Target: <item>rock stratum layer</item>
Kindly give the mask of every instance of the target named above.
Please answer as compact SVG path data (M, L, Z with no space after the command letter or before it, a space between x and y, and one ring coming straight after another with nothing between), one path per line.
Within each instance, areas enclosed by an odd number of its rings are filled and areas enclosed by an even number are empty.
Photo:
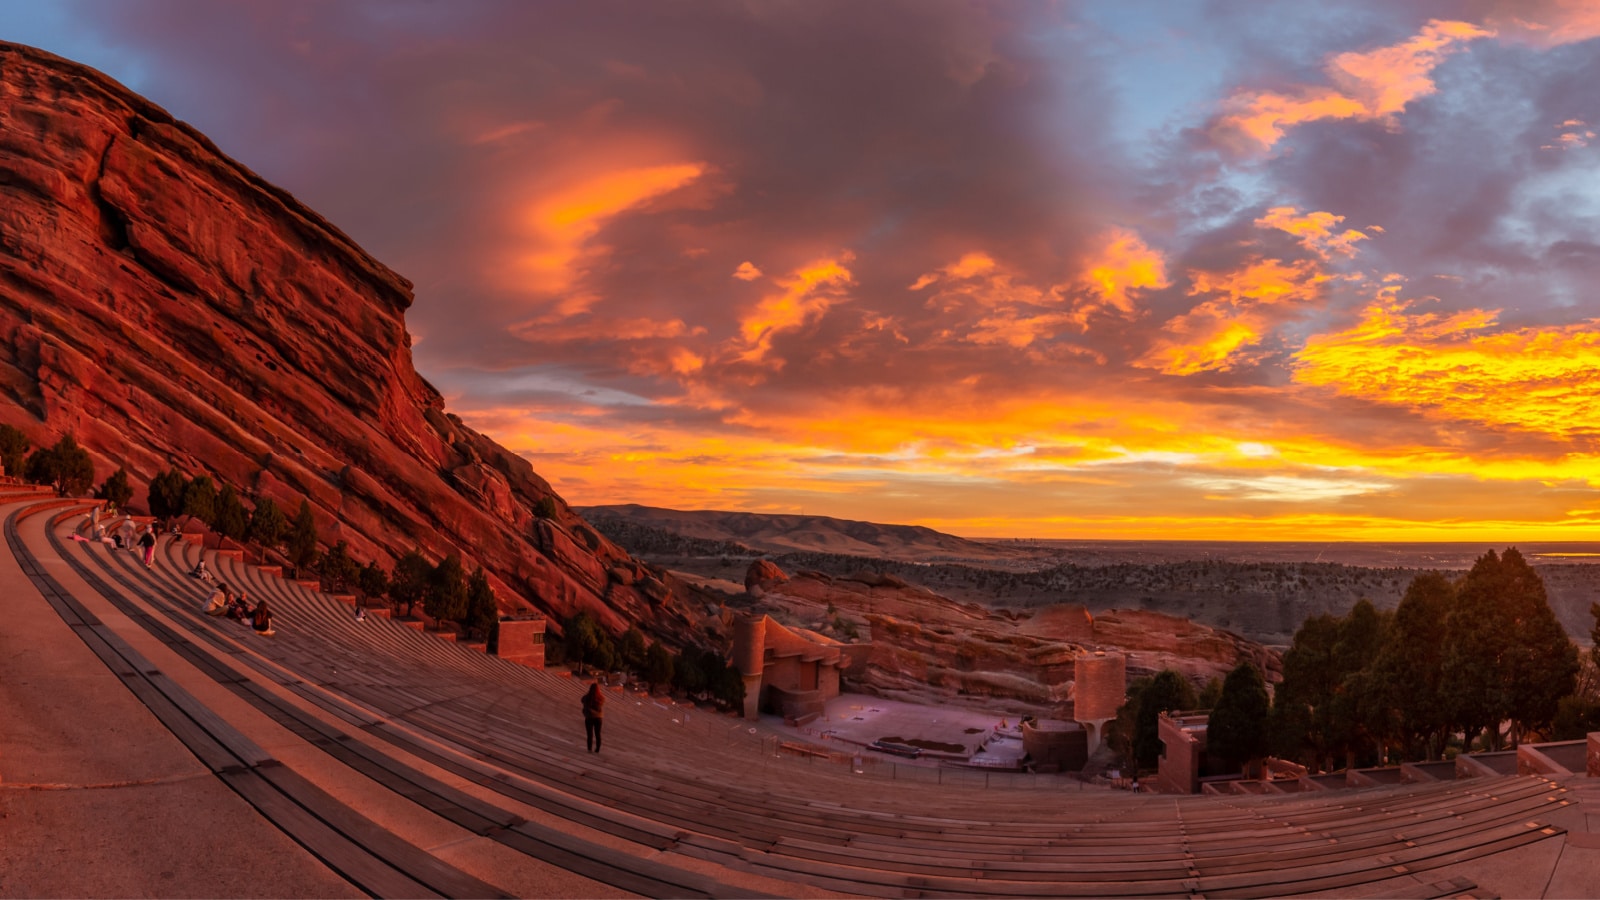
M555 494L527 463L446 413L439 393L414 370L403 315L412 301L411 285L294 198L224 155L201 134L100 73L32 48L0 43L0 420L24 429L38 446L70 432L95 456L98 479L123 464L139 486L172 464L192 475L205 472L255 498L271 497L290 512L308 498L324 541L347 540L357 558L385 561L417 545L437 559L452 548L490 573L506 609L530 608L556 616L588 609L615 631L634 621L662 636L684 636L693 623L680 591L589 527L557 497L553 518L536 516L537 503Z

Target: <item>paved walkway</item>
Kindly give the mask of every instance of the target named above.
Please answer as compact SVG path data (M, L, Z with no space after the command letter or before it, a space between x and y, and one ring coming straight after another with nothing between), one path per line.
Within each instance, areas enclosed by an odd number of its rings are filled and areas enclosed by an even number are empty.
M0 895L15 897L212 896L221 897L356 897L364 895L263 819L182 745L47 605L7 549L0 549L0 611L6 626L0 629ZM44 560L52 574L66 581L71 575L61 560ZM38 515L21 526L39 535L46 517ZM0 507L0 519L15 507Z

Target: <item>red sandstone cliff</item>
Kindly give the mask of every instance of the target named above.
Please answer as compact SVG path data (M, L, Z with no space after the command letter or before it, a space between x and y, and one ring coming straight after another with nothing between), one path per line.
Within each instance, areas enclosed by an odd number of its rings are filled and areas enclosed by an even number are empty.
M0 43L0 421L21 427L40 446L70 431L94 454L98 478L124 464L140 486L172 463L191 474L206 472L255 497L271 497L291 512L308 497L325 541L348 540L356 557L386 561L416 544L437 558L454 547L492 573L506 608L532 607L556 615L587 608L615 630L634 620L659 634L681 634L690 625L681 600L663 580L583 523L558 497L555 519L538 519L534 504L555 494L527 463L445 413L440 395L413 368L403 314L412 301L411 285L299 202L218 151L203 135L94 70L18 45Z

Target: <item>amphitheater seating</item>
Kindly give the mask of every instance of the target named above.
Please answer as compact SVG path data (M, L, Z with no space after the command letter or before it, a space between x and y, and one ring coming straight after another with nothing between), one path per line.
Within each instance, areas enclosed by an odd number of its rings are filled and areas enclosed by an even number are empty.
M218 774L319 855L326 844L345 876L373 894L493 895L498 889L392 836L272 758L164 674L156 672L51 579L37 559L58 555L108 604L216 682L349 770L461 827L526 855L628 891L651 896L748 896L800 887L868 896L1272 896L1382 888L1387 896L1456 896L1475 888L1451 866L1563 835L1550 817L1571 802L1564 787L1543 777L1503 775L1343 790L1179 798L1095 791L1040 791L1021 779L997 787L908 785L778 752L780 739L756 724L617 690L606 708L606 752L591 755L581 750L580 679L513 665L377 616L357 623L351 606L186 540L164 540L149 571L129 553L69 539L82 518L76 507L26 506L50 517L42 539L24 543L15 512L5 527L10 547L58 612L108 649L107 662ZM273 638L199 612L208 588L185 574L203 557L217 578L272 603L277 623ZM293 809L328 826L309 832Z

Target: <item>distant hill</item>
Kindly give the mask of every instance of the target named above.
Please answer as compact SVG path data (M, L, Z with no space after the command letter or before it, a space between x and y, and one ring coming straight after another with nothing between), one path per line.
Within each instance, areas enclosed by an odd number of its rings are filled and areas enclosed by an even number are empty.
M663 530L683 537L722 544L742 545L760 553L814 552L921 562L999 560L1016 555L1036 555L997 544L968 540L920 526L888 525L808 515L781 515L705 510L686 511L627 504L579 508L579 514L608 534L607 524L615 522Z

